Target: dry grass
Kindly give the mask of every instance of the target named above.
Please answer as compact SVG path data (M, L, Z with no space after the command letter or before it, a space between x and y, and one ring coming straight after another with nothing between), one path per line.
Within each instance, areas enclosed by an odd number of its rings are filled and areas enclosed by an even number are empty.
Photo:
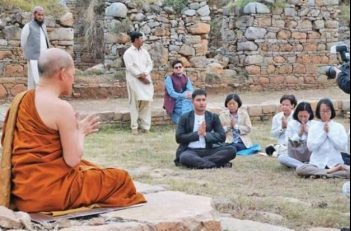
M116 166L127 169L135 179L141 182L152 184L164 185L171 190L183 191L192 194L209 196L213 198L215 207L222 212L229 213L238 218L254 220L285 226L298 230L305 230L310 227L328 227L337 228L349 226L350 222L349 218L350 206L349 201L340 193L344 180L320 180L302 179L296 176L294 172L279 165L276 159L262 156L240 157L233 161L234 165L232 169L203 170L191 170L175 167L173 161L177 145L174 140L174 127L163 128L157 127L152 133L145 136L132 136L129 131L119 128L109 128L89 138L86 147L86 158L103 166ZM273 141L268 134L270 122L255 124L255 130L252 138L264 146ZM281 215L282 219L275 219L262 215L262 211Z

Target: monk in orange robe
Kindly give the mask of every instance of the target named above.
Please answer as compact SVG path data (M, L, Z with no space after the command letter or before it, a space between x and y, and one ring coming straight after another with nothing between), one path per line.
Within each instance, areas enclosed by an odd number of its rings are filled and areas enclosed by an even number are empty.
M84 138L88 135L98 131L98 118L94 116L89 116L81 120L69 103L58 97L71 94L75 70L73 61L70 55L64 51L57 49L49 49L41 55L39 62L39 69L41 73L41 80L36 90L27 91L20 102L14 130L12 156L12 192L11 202L16 209L27 212L42 212L61 211L89 206L95 204L104 207L116 207L133 205L145 202L143 195L137 192L131 179L126 171L112 168L102 169L86 161L82 161ZM7 134L5 129L3 137Z

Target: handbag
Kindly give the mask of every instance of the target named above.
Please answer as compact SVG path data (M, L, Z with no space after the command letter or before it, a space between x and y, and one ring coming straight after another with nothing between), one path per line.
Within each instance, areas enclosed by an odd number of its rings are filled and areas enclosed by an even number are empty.
M307 140L294 141L290 139L288 141L288 153L289 157L293 158L302 162L309 162L312 153L309 150L307 146Z

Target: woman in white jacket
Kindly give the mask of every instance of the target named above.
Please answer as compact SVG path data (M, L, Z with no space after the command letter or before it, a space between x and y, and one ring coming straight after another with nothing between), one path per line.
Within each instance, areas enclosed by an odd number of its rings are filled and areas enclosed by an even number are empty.
M343 125L334 121L336 114L332 101L328 99L323 99L318 102L316 113L316 117L320 120L314 122L312 126L310 127L307 142L307 146L312 153L309 164L298 167L297 170L298 175L307 177L312 176L344 177L346 178L349 174L344 170L340 170L339 166L344 164L341 152L345 151L347 147L347 134Z
M314 117L314 113L312 109L311 104L306 102L300 102L296 108L293 115L293 119L288 123L288 127L286 133L286 142L288 145L288 153L279 156L278 161L283 165L295 169L305 163L309 163L311 154L307 147L307 140L310 128L313 122Z

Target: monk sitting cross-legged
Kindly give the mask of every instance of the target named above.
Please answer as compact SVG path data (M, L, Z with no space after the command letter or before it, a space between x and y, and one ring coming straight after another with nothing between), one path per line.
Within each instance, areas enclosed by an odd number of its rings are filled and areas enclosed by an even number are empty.
M42 54L39 60L39 68L41 79L37 89L29 91L24 95L19 104L17 116L15 120L11 156L12 171L11 178L12 187L11 192L11 203L19 210L27 212L42 212L61 211L89 206L95 204L102 207L116 207L133 205L145 202L143 195L137 192L131 179L126 171L112 168L102 169L86 161L82 161L84 140L86 136L97 131L99 122L97 117L91 116L81 119L75 113L71 105L58 97L72 94L75 70L73 60L69 54L59 49L49 49ZM6 133L11 126L8 118L4 127L3 142L4 151L6 148Z

